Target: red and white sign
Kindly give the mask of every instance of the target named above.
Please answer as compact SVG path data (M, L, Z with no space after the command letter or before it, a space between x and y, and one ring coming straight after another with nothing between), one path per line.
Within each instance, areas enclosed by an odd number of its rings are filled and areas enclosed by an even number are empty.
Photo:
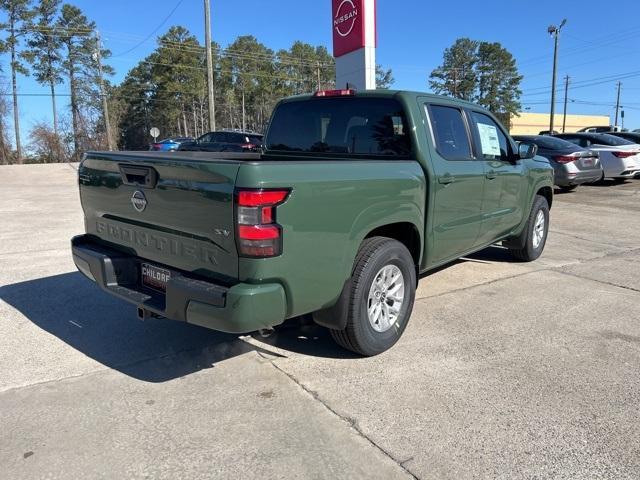
M375 22L375 18L366 18L367 10L364 5L367 0L332 0L333 14L332 13L333 33L333 51L334 57L339 57L357 50L366 46L375 46L375 26L372 33L370 28L367 28L367 19L370 23Z

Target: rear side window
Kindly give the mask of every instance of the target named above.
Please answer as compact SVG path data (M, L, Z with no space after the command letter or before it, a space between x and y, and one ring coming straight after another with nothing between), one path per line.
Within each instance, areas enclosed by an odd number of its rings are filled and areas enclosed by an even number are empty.
M509 142L506 136L494 120L487 115L477 112L472 112L471 115L478 135L481 154L485 159L506 161L509 157Z
M438 153L447 160L472 160L471 146L467 128L462 115L462 111L454 107L449 107L437 105L428 105L430 122L432 127L435 142Z
M340 98L321 98L283 103L276 110L265 141L268 151L333 154L341 156L350 155L382 156L386 157L409 158L411 154L411 145L408 133L406 117L402 107L395 99L379 98L363 98L344 97Z

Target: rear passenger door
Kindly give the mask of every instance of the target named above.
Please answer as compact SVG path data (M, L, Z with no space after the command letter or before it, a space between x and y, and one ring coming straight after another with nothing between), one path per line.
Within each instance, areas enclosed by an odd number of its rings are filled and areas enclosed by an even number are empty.
M524 169L522 161L515 160L515 146L500 124L487 114L483 112L472 110L468 110L478 157L484 165L485 176L486 180L482 210L484 218L479 238L478 244L487 244L512 231L522 221L522 200L527 191L524 181Z
M432 202L428 224L427 238L431 233L431 248L427 248L428 262L432 265L456 258L470 251L477 243L482 221L482 203L485 180L483 163L475 158L469 125L463 110L454 105L427 103L424 107L428 128L428 135L433 146L430 153L434 172L434 191L430 197Z

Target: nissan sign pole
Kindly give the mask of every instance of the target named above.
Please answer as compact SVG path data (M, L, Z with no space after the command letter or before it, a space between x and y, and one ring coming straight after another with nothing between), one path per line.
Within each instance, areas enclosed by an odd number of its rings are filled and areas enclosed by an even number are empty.
M348 85L360 90L376 89L376 61L375 57L377 42L376 35L376 0L332 0L333 49L336 65L336 88L343 89Z

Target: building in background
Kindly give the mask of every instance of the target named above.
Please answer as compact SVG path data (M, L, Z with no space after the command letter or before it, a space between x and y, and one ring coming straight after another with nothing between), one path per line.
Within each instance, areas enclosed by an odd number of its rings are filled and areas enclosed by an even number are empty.
M517 115L512 116L510 133L513 135L527 135L538 134L549 129L550 117L550 113L538 113L522 112ZM597 115L573 115L567 115L566 124L566 132L575 132L583 128L593 126L607 126L611 124L609 116ZM555 119L555 130L562 133L563 115L556 114Z

